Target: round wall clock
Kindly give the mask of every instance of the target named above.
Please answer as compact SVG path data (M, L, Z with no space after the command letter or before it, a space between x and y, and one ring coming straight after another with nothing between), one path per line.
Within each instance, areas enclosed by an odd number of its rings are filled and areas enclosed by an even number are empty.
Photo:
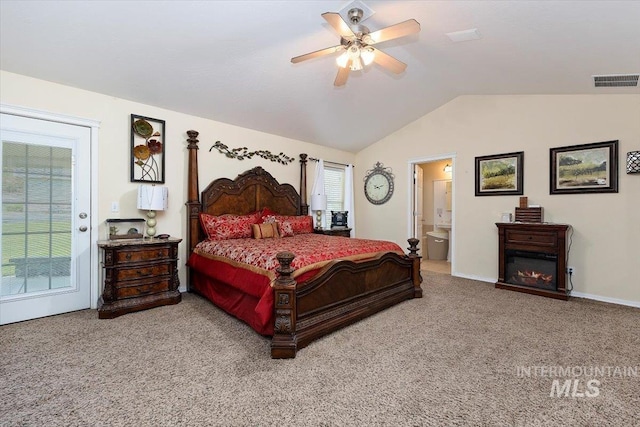
M367 199L373 204L379 205L387 202L393 194L394 188L394 176L391 172L390 168L384 168L380 162L377 162L373 169L367 171L364 181L364 192Z

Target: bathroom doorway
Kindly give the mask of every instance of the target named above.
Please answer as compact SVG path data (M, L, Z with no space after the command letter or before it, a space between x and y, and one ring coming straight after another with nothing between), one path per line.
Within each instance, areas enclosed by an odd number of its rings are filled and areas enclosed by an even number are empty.
M412 218L412 235L420 240L420 253L422 257L422 269L439 273L450 274L455 271L455 242L454 235L455 223L454 172L455 154L444 154L439 156L410 160L410 167L413 173L413 195L409 211Z

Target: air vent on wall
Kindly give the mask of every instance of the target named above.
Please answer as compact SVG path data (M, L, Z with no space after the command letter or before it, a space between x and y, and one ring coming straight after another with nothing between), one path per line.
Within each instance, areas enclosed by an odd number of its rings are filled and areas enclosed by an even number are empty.
M639 74L629 74L623 75L603 75L593 76L594 80L595 87L634 87L638 85Z

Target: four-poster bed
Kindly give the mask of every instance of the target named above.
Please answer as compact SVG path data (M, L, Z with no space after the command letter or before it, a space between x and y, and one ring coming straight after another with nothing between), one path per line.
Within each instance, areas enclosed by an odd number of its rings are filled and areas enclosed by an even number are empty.
M188 131L188 198L187 202L188 290L204 296L221 308L246 322L259 333L272 336L271 353L272 358L293 358L298 350L319 337L408 299L422 297L420 266L416 239L409 239L410 248L407 256L396 243L320 235L306 232L298 220L309 213L306 198L306 154L300 154L300 194L289 184L281 184L261 167L251 169L233 179L217 178L199 192L198 166L198 131ZM282 228L289 219L297 228L291 237L267 240L237 239L246 246L239 249L223 249L230 241L207 239L210 228L207 221L244 221L254 215L258 218L271 218L265 212L278 219L278 227ZM243 264L244 258L266 258L260 254L277 244L280 250L272 256L271 269L263 265L256 267ZM323 258L322 252L337 254L341 258L330 260ZM228 259L221 254L235 254L238 259ZM294 266L305 261L309 262L302 268ZM351 246L362 246L360 254ZM268 259L261 261L266 265L270 264Z

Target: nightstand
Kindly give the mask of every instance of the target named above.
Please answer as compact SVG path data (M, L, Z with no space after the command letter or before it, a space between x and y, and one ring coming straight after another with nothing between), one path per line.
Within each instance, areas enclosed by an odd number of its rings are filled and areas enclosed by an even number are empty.
M102 263L104 275L104 287L102 295L98 302L98 314L100 319L114 318L124 314L159 306L180 303L182 294L178 291L179 283L177 264L178 256L178 244L183 240L178 238L155 239L127 239L98 241L98 246L102 251Z
M315 229L314 227L314 233L319 234L321 234L333 236L350 237L351 228L341 227L333 227L335 228L325 229Z

